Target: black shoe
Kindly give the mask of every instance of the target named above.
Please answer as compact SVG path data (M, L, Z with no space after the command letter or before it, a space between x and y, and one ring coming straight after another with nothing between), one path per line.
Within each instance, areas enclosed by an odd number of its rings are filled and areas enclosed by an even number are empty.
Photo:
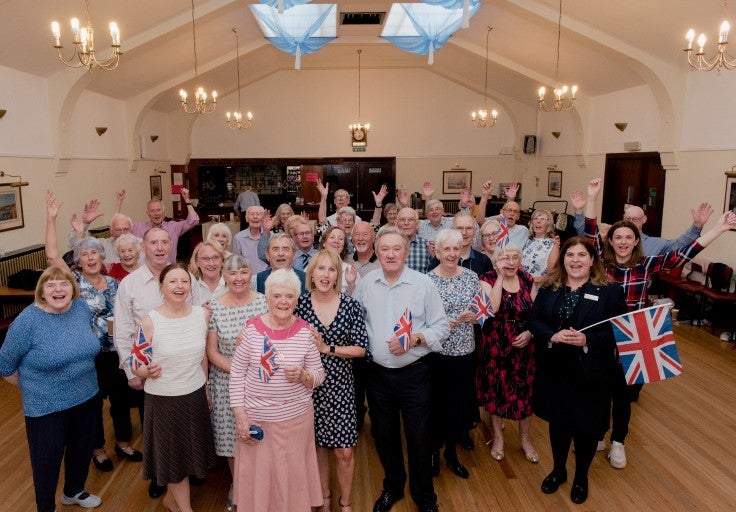
M460 463L458 459L448 459L447 462L448 465L451 469L454 474L461 478L465 479L469 478L469 471Z
M431 454L431 466L432 474L434 477L438 476L440 472L439 459L439 452L435 450L433 450Z
M127 459L132 462L140 462L143 460L143 456L141 452L131 448L132 449L132 453L127 452L118 445L116 443L115 448L115 452L118 457Z
M588 485L587 481L574 480L571 490L570 497L572 502L576 504L581 504L585 502L587 498L588 494Z
M541 485L541 489L543 493L547 494L551 494L556 492L561 484L567 481L567 477L566 473L560 474L552 472L544 479Z
M458 439L458 444L463 448L466 450L473 450L475 446L474 442L467 431Z
M97 458L93 453L92 460L96 468L101 471L106 472L111 472L113 469L113 465L111 460L107 457L101 461L97 459Z
M151 498L154 499L158 498L162 496L166 490L166 486L158 486L156 480L152 480L149 486L148 493Z
M431 505L427 507L421 508L420 506L419 511L420 512L439 512L439 507L435 504L436 505Z
M392 509L393 504L400 500L404 498L403 494L396 494L391 492L384 489L381 495L375 503L373 508L373 512L388 512Z

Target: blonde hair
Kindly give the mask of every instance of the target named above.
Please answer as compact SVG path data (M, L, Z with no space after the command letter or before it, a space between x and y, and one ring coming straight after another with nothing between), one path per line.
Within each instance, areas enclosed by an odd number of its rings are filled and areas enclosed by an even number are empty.
M198 279L202 279L202 273L197 264L196 260L201 249L205 247L210 247L216 251L220 256L223 261L224 259L224 249L216 242L205 241L200 243L194 248L189 264L188 269L190 273L194 275Z
M334 290L339 291L342 289L342 261L339 255L334 251L330 249L321 249L311 258L305 270L306 276L306 289L310 292L314 290L314 285L312 277L318 260L322 257L326 257L337 270L337 274L335 283L333 287Z

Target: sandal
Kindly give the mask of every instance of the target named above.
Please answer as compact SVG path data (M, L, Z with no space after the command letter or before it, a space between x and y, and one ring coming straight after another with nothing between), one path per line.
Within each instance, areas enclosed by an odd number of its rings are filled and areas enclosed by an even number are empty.
M530 462L535 463L539 463L539 456L537 452L534 448L531 442L528 434L521 434L520 437L521 449L524 454L526 459Z
M345 505L342 504L342 497L340 497L338 501L338 504L340 508L340 512L353 512L351 507L351 503L349 503Z

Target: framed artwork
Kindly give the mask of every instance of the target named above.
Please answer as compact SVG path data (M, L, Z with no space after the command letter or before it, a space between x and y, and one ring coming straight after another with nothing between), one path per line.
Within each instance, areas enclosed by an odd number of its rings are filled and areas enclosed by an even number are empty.
M151 199L155 199L162 200L162 176L150 176L150 189Z
M732 171L726 173L726 186L724 200L724 213L729 210L736 212L736 171L732 170Z
M470 188L472 187L472 171L460 169L461 170L443 171L443 194L460 194L463 189Z
M562 175L562 171L548 171L548 190L547 195L553 197L561 197Z
M21 187L4 186L0 186L0 232L5 231L22 228L24 227L24 222L22 206Z

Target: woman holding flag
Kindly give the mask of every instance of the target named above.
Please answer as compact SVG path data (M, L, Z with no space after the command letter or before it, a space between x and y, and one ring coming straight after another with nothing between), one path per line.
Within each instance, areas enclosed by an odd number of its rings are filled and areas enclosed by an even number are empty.
M476 322L476 314L470 309L474 298L481 288L476 272L458 265L463 241L463 234L455 229L443 229L436 235L435 250L439 263L428 275L437 288L450 324L450 336L444 343L441 351L432 355L431 421L432 427L432 469L435 476L439 473L439 448L445 445L444 456L453 473L462 478L469 478L469 472L458 459L456 448L457 441L473 425L477 407L474 399L475 389L473 352L475 347L473 326ZM475 222L469 215L468 220Z
M315 444L313 390L323 382L325 373L309 324L294 314L301 288L300 280L291 269L277 269L267 278L264 289L270 311L247 321L231 364L230 377L230 402L235 416L238 439L236 448L234 472L234 503L240 512L279 510L301 512L323 504Z
M207 328L210 312L203 307L190 305L186 302L192 286L190 274L183 263L173 263L162 269L159 280L163 303L143 317L139 334L131 353L131 371L144 380L145 404L143 431L144 443L144 479L156 478L158 485L167 485L168 492L163 500L165 506L172 511L191 512L189 475L204 479L208 470L217 464L206 388L208 361L205 352Z
M490 455L499 462L504 459L503 419L518 420L521 450L528 461L535 463L539 462L539 457L530 440L532 405L532 389L535 371L533 353L534 347L530 343L532 336L527 327L527 322L535 294L533 277L520 268L521 250L515 245L510 243L494 251L493 262L495 268L479 278L491 286L490 302L494 316L484 323L481 336L478 397L480 402L491 416L493 435Z
M608 231L604 242L598 229L596 215L596 200L600 192L602 183L601 179L594 179L589 182L587 193L587 202L580 191L573 192L571 199L576 212L584 208L585 216L585 235L591 239L602 259L607 273L615 282L620 283L624 290L627 309L630 312L646 307L647 293L654 273L673 269L682 266L693 258L720 235L736 226L736 214L730 211L721 216L715 226L688 245L678 250L654 256L643 256L641 244L641 235L636 225L625 220L614 223ZM643 384L628 386L624 374L623 369L620 365L617 379L612 383L613 417L613 427L611 435L611 449L607 457L612 467L619 469L624 468L627 462L624 445L631 413L630 402L638 400L639 393Z
M555 493L561 484L567 481L566 463L571 442L575 441L575 475L570 495L573 502L579 504L588 498L588 470L595 454L597 441L608 427L610 382L615 373L615 341L611 323L603 321L626 312L622 288L610 280L592 243L584 237L569 238L561 247L561 262L549 275L536 297L529 325L534 337L537 367L534 390L534 413L549 422L549 433L554 464L553 471L542 481L541 490L547 494ZM587 326L593 327L581 332Z

